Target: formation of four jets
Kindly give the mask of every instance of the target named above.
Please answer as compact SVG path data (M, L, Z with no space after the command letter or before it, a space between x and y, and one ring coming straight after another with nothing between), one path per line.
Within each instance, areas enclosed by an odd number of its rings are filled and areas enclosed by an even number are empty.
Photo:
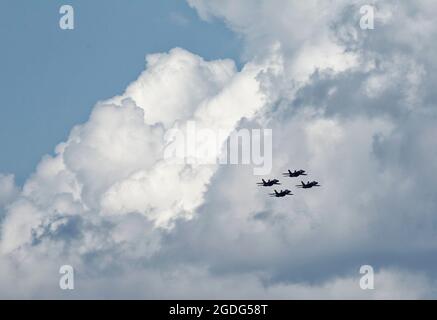
M287 171L289 172L283 174L284 177L294 177L305 176L307 175L305 171L306 170L294 170L294 173L290 170ZM305 189L309 189L313 187L320 187L319 183L316 181L309 181L305 184L302 180L300 185L296 185L296 187ZM274 190L274 193L270 193L269 195L273 197L284 197L288 195L293 195L290 190L287 189L283 190L281 189L280 191ZM265 181L266 180L262 179L262 182L257 183L257 185L265 187L269 187L275 185L282 185L280 184L278 179L269 180Z

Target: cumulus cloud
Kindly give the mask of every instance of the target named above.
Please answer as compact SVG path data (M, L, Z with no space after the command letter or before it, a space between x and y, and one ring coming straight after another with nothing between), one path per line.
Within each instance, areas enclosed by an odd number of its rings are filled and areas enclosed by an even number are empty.
M121 95L96 104L88 121L73 128L67 140L56 147L54 156L45 156L21 190L16 187L11 176L0 176L0 206L4 212L1 224L0 284L0 295L6 297L109 298L117 297L156 298L417 298L432 296L435 279L436 174L435 109L435 47L430 44L436 39L435 4L426 0L400 4L394 1L370 1L376 8L375 30L361 30L359 8L365 1L259 1L256 7L249 1L188 0L202 19L221 19L244 39L244 67L239 71L232 60L207 61L180 48L146 57L146 70ZM233 130L244 128L271 128L273 132L273 170L267 178L279 176L286 169L305 168L323 187L309 192L293 189L294 196L285 200L266 197L266 190L255 185L258 179L248 165L205 165L167 162L164 158L165 149L174 142L167 137L169 130L186 128L191 120L199 127L225 131L219 142L224 144ZM58 271L61 264L72 264L77 271L77 289L69 295L57 287ZM359 266L370 263L375 269L375 290L364 291L359 288ZM289 179L281 182L289 188L300 181Z
M3 207L9 203L18 195L19 191L18 187L15 184L15 180L13 175L8 175L0 174L0 208Z

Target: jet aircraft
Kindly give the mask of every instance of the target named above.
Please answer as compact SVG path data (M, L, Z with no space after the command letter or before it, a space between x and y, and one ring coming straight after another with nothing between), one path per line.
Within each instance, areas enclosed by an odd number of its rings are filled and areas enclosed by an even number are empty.
M288 195L293 195L290 190L286 189L287 190L280 190L279 192L276 190L274 190L274 193L269 194L270 196L277 197L284 197Z
M257 183L257 185L266 187L276 185L280 185L279 180L275 179L266 181L263 179L262 178L262 182Z
M316 181L309 182L309 181L305 184L302 180L300 185L296 185L296 187L307 189L314 187L320 187L319 183Z
M286 177L293 177L306 176L305 170L294 170L294 172L293 172L290 170L289 169L287 173L283 173L283 176Z

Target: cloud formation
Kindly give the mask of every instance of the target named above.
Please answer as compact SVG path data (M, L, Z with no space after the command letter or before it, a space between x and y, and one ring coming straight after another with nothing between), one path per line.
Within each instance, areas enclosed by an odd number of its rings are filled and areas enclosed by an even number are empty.
M231 60L207 61L180 48L164 53L148 55L146 69L121 95L96 104L88 121L73 128L68 139L56 147L55 156L45 156L19 192L11 176L0 175L1 238L0 277L0 297L120 298L417 298L434 296L436 254L437 197L435 76L436 4L427 0L405 3L393 1L371 1L376 11L375 30L359 29L360 7L365 1L260 1L256 7L249 1L188 0L202 19L221 19L244 39L244 67L239 71ZM238 128L273 128L273 169L271 177L276 177L287 168L303 168L322 184L322 188L309 192L295 191L296 195L284 201L268 198L264 189L254 186L257 179L250 166L173 164L163 160L163 151L169 143L166 134L170 129L186 127L188 121L195 121L200 128L225 129L229 133ZM71 293L61 292L57 285L59 267L64 264L74 265L77 277L77 290ZM375 290L360 290L358 267L370 263L375 269ZM299 181L283 180L289 186Z

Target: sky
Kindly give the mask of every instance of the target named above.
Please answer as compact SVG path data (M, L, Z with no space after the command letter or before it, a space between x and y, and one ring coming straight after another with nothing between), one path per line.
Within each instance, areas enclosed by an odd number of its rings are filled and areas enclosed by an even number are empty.
M436 106L437 6L435 1L355 0L258 0L255 7L252 0L190 0L184 1L153 2L73 2L76 29L64 32L58 28L58 3L2 2L1 39L7 44L0 54L5 71L0 75L3 100L1 109L0 216L0 298L102 299L119 298L150 299L255 299L420 299L436 297L437 269L437 115ZM256 164L201 163L202 159L220 158L220 149L209 150L210 140L197 137L196 148L212 151L206 154L189 148L178 133L188 131L193 122L199 130L220 131L215 141L220 147L232 140L232 133L271 129L271 169L266 175L255 175ZM282 198L270 197L273 188L258 187L259 180L276 178L295 195ZM308 174L303 180L318 180L321 188L297 189L300 179L281 176L288 169L305 169ZM73 288L63 288L62 265L74 272ZM168 160L169 150L184 151L182 162ZM373 14L373 27L367 29L362 17L369 19L369 5ZM363 276L372 276L372 288L361 285ZM360 273L364 265L370 274Z
M55 145L65 139L73 125L86 121L93 106L97 101L109 98L123 90L136 77L144 66L146 54L167 51L174 47L183 47L208 59L229 58L239 61L240 50L238 36L227 29L219 19L213 23L203 22L186 2L174 0L154 1L124 1L118 0L74 1L76 29L72 32L62 30L58 27L60 16L59 9L66 2L60 1L39 2L24 0L13 1L1 0L0 5L0 36L2 40L0 84L3 100L0 116L0 147L3 152L0 158L0 172L14 173L18 183L22 184L44 154L52 153Z

